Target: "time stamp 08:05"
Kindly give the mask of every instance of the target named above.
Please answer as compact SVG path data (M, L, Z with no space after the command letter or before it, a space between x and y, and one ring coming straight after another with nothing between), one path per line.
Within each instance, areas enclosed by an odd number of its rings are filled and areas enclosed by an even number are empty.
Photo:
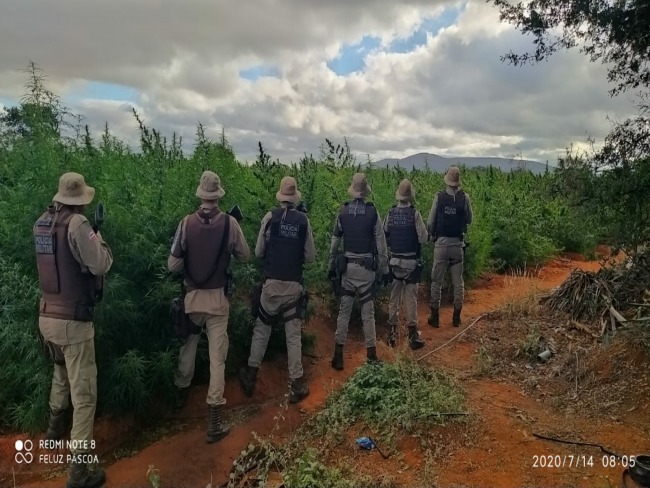
M619 457L611 455L604 455L601 457L590 455L555 455L550 454L546 455L533 455L533 468L561 468L582 467L591 468L597 466L599 462L601 467L608 468L626 468L635 466L635 456L623 456Z

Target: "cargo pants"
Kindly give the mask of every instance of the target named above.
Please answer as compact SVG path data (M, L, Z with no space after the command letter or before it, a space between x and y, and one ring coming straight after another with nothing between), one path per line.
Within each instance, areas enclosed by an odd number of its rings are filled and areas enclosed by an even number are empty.
M403 302L406 310L407 327L415 327L418 325L417 308L417 301L418 283L407 283L405 279L409 277L416 267L417 261L413 259L392 259L390 264L394 278L392 284L389 305L389 313L388 324L391 326L397 326L401 306Z
M342 275L341 286L340 308L337 320L337 328L335 334L335 342L340 345L344 345L347 337L349 323L356 293L359 297L365 342L365 348L376 347L375 311L374 308L374 288L376 273L356 263L348 263L345 273Z
M44 339L60 346L65 359L65 365L54 365L49 404L50 409L55 410L68 409L71 397L73 409L72 427L70 437L80 448L72 450L72 454L83 454L88 453L92 450L83 445L89 446L93 438L93 429L97 400L97 369L95 360L94 327L92 322L85 322L39 317L39 327Z
M440 308L442 283L446 272L449 269L454 292L454 308L462 308L464 301L464 285L463 276L464 258L462 244L444 245L435 244L432 272L431 295L431 308Z
M200 327L205 326L207 335L210 361L210 379L206 401L208 405L224 405L226 401L223 395L225 384L224 374L225 370L225 363L229 346L229 341L227 333L228 315L215 315L203 313L190 313L189 318ZM194 374L197 346L201 334L191 334L180 350L174 384L179 388L189 387Z
M297 302L302 293L302 284L295 282L268 280L263 285L260 303L261 307L270 315L275 315L282 308L289 304ZM301 318L295 318L284 323L287 349L289 377L292 380L303 377L301 332L302 324ZM272 330L272 327L263 323L260 318L257 318L253 334L248 365L252 367L259 368L264 356ZM296 306L282 313L286 317L296 314Z

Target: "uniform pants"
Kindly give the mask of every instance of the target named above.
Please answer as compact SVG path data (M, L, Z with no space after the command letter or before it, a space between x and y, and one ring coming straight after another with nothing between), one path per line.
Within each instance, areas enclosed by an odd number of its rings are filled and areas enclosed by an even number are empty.
M95 359L94 334L92 322L71 321L41 317L39 321L39 327L44 338L60 346L65 359L65 365L54 364L54 368L49 403L50 409L55 410L67 409L69 405L69 397L71 397L73 408L73 415L71 433L71 440L80 442L77 449L72 450L73 454L83 454L91 451L90 444L93 439L93 428L97 399L97 369Z
M199 328L205 325L209 346L210 368L210 380L206 402L210 405L222 405L227 402L223 396L225 383L224 377L225 365L229 344L227 332L228 315L214 315L202 313L190 313L189 317ZM189 387L194 374L196 354L200 334L191 334L180 350L177 370L175 377L175 385L180 388Z
M459 308L463 307L464 297L463 266L463 250L460 245L446 246L442 246L436 245L434 249L434 255L432 271L431 296L431 307L436 308L440 308L442 282L448 268L450 271L451 279L454 291L454 307Z
M274 316L283 307L298 300L302 292L302 286L295 282L279 282L268 281L263 284L260 305L270 315ZM294 318L284 324L287 348L289 377L293 380L302 377L303 373L301 358L301 334L302 322L300 318ZM253 333L250 355L248 361L249 366L259 368L264 356L272 330L272 326L264 324L258 317ZM297 307L293 307L282 314L286 317L295 315Z
M415 327L418 325L417 308L417 299L418 283L407 283L402 279L394 279L392 285L389 306L389 315L388 322L390 326L396 326L398 323L400 309L403 301L406 310L407 327Z
M342 276L341 287L340 308L337 320L337 327L335 335L335 340L337 344L344 345L347 337L349 323L354 303L354 293L359 296L365 343L366 347L376 347L376 341L374 299L374 294L375 272L355 263L348 263L346 271ZM346 289L351 296L345 294Z

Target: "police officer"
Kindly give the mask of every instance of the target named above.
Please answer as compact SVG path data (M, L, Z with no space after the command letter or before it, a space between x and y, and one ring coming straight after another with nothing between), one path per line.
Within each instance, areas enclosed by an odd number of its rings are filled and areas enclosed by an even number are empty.
M51 413L45 438L49 440L61 439L65 431L64 415L69 405L69 394L72 400L73 416L70 437L77 447L71 450L75 460L69 465L67 488L92 488L102 486L106 479L104 470L98 469L91 472L86 462L77 462L90 454L97 397L97 371L95 357L93 315L98 298L98 284L111 267L113 258L109 247L83 214L86 207L94 199L95 189L86 185L84 177L77 173L64 173L59 180L58 191L47 211L40 216L33 229L41 294L39 310L39 328L41 336L55 363L49 404Z
M195 195L202 201L199 210L185 217L179 223L168 259L169 272L184 272L185 311L200 332L205 325L209 346L210 368L210 381L206 400L209 408L209 424L206 437L206 443L213 443L228 435L230 429L223 423L224 387L224 372L229 343L227 332L229 304L225 289L228 279L227 272L232 256L243 263L249 259L250 252L238 222L219 208L219 201L225 194L218 175L211 171L203 171ZM191 334L180 350L175 382L182 403L186 398L194 374L195 360L199 334Z
M454 290L454 301L453 326L458 327L461 323L461 312L464 300L463 266L464 262L464 236L467 230L467 226L472 223L472 209L469 195L460 189L460 171L458 167L451 166L444 177L444 181L447 185L446 190L439 192L434 198L427 222L429 231L435 244L432 272L431 297L431 314L427 323L434 327L439 327L439 312L442 282L447 269L449 269Z
M397 204L392 207L387 216L384 223L384 230L390 251L390 257L389 266L393 280L389 305L389 346L394 347L396 343L396 331L401 303L403 298L406 307L409 345L411 349L415 350L424 346L424 341L421 340L417 325L417 292L422 270L422 264L420 260L421 245L427 242L428 233L421 214L413 205L415 191L412 184L408 179L404 179L400 183L396 193Z
M377 210L372 203L364 200L372 192L364 173L355 173L348 191L352 199L341 206L334 226L329 257L329 274L330 280L338 272L341 277L340 296L340 306L335 337L335 350L331 364L334 369L342 370L344 365L343 352L355 295L359 297L368 362L377 362L374 303L376 272L388 275L388 269L386 242L382 222ZM341 239L343 239L344 254L338 255Z
M276 320L284 324L286 337L290 386L290 403L298 403L310 393L304 380L301 358L301 312L305 305L303 301L303 264L315 261L315 249L312 230L307 215L296 208L301 200L301 194L293 177L286 176L282 180L276 197L280 204L278 208L266 214L262 220L255 251L257 257L264 260L264 270L265 280L262 286L248 364L240 369L239 378L245 394L250 397L253 393L258 371L266 350L271 333L271 327Z

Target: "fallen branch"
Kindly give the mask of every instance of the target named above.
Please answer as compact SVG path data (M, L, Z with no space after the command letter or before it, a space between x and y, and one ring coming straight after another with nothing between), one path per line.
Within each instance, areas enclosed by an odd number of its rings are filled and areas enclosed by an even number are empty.
M457 338L462 335L466 332L483 318L493 312L488 312L483 314L478 317L465 329L448 341L442 345L435 349L423 355L416 360L419 361L425 358L443 348L449 344Z
M593 447L597 447L603 452L607 454L612 455L620 459L621 456L605 448L600 444L575 441L565 440L553 437L546 436L532 432L533 436L538 438L555 442L576 445L588 446Z
M609 309L610 314L617 320L622 324L626 323L628 321L612 306L610 306Z

